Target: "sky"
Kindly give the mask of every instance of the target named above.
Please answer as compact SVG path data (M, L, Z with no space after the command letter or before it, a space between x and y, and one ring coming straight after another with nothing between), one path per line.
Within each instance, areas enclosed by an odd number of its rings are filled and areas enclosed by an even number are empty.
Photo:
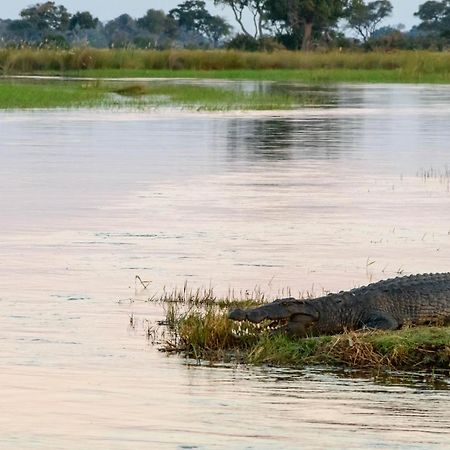
M183 0L76 0L55 0L55 4L63 4L71 13L88 10L95 16L104 21L110 20L124 13L128 13L133 17L142 17L148 9L162 9L166 12L178 4L183 2ZM382 25L396 25L402 22L408 29L415 24L417 24L417 20L413 15L417 10L419 5L427 0L391 0L394 7L394 11L392 16L384 21ZM20 10L28 6L39 2L42 3L47 0L32 1L34 0L0 0L0 18L4 19L9 18L18 18ZM213 0L205 0L210 11L225 17L234 25L232 13L226 8L220 7L215 9Z

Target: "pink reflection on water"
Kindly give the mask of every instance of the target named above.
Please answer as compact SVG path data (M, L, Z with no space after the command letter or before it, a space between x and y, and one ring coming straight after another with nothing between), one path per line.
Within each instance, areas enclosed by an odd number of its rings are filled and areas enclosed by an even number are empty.
M252 291L256 286L272 298L281 294L345 289L399 274L448 270L450 247L450 217L448 180L445 169L449 131L441 126L434 108L409 108L392 126L393 106L384 111L318 110L294 118L180 114L61 112L2 113L0 153L0 261L1 363L2 409L0 416L0 446L22 448L173 448L190 445L206 448L297 448L299 440L308 448L352 448L391 447L443 448L449 439L448 397L445 392L377 385L363 380L340 380L324 373L281 371L270 369L187 367L181 360L160 355L144 338L144 318L155 320L164 313L157 305L126 301L135 295L135 274L152 281L147 291L140 290L141 301L164 288L179 287L187 280L193 288L212 285L218 293ZM130 313L139 320L136 330L128 327ZM423 177L423 169L434 168L432 177ZM412 88L408 95L422 95Z

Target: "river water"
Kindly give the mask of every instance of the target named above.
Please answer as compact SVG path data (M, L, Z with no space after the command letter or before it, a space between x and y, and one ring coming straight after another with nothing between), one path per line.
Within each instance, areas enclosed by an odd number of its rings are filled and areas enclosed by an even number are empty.
M431 385L415 375L406 385L391 379L381 382L355 374L342 375L321 370L198 366L178 357L163 355L144 338L144 320L155 321L164 314L158 305L142 301L161 291L188 284L194 288L211 286L219 293L261 290L271 296L345 289L400 274L449 271L450 241L449 143L450 139L450 86L341 85L316 90L325 99L323 107L285 112L197 113L179 110L69 110L0 112L0 448L32 449L229 448L235 449L356 448L419 449L448 448L450 424L448 378ZM134 282L136 274L152 283L145 290ZM296 89L300 87L264 85L265 89ZM136 328L128 326L131 313L136 319Z

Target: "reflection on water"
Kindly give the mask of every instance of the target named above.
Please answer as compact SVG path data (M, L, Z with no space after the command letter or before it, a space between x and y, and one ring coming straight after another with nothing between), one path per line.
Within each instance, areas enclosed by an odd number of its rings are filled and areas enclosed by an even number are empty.
M196 367L158 353L144 338L144 319L157 320L164 312L155 306L141 301L122 301L135 295L134 275L153 281L148 289L137 292L142 301L165 286L181 286L186 279L194 287L212 285L219 292L259 288L274 296L288 286L293 292L344 289L401 273L448 271L450 228L448 158L450 89L444 86L341 86L320 90L330 98L329 106L285 113L196 114L184 112L46 111L0 113L0 244L1 382L0 443L1 448L344 448L446 448L450 430L448 379L443 375L425 383L413 375L408 385L399 385L393 378L374 381L318 371L297 371L268 368ZM129 314L134 314L141 326L128 330Z
M228 128L229 132L228 145L230 156L237 161L260 160L278 161L303 159L308 160L333 159L338 158L342 151L347 152L344 146L335 146L336 138L343 144L351 136L345 136L348 131L352 132L353 126L347 122L338 118L331 119L326 118L291 119L283 118L270 118L243 122L242 119L233 119L230 123Z

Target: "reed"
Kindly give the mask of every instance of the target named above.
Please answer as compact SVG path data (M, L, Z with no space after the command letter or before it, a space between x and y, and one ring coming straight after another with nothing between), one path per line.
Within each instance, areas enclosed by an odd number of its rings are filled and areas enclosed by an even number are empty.
M102 77L113 76L181 76L260 79L295 80L310 82L352 81L381 82L450 82L450 54L446 52L414 51L370 52L313 52L309 53L284 51L254 53L230 50L168 50L164 51L123 49L103 49L83 48L67 50L35 49L26 48L22 49L0 49L0 65L4 75L19 74L51 73L71 75L85 75Z

